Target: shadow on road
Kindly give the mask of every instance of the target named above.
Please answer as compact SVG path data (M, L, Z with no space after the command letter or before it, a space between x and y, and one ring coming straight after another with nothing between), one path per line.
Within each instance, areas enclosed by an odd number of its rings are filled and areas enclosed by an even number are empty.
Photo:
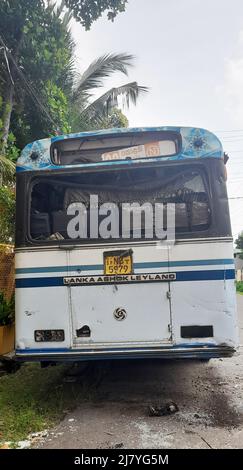
M171 400L177 404L180 411L173 419L183 419L192 424L198 423L218 427L235 427L243 422L243 415L238 412L231 399L231 387L235 387L232 380L228 382L218 369L219 360L212 360L208 364L195 360L185 360L167 361L157 360L102 361L89 364L85 374L80 376L81 381L85 380L86 384L94 390L94 405L98 407L107 405L124 404L131 406L131 413L141 407L146 415L148 405L159 405Z

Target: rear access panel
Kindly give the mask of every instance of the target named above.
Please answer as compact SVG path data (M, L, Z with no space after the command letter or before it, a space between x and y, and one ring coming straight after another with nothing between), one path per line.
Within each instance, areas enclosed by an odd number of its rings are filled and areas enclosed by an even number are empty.
M114 284L96 286L86 285L70 286L71 293L73 335L73 345L96 343L101 343L162 342L170 342L170 305L168 297L168 282L156 283L152 283L128 284L124 285Z

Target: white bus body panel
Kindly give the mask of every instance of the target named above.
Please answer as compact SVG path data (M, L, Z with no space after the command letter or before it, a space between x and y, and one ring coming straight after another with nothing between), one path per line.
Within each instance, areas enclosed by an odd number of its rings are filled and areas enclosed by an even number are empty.
M234 347L238 346L238 339L235 284L234 279L224 279L222 280L212 280L175 282L171 283L171 302L173 334L177 344L184 343L184 339L180 337L180 327L193 324L196 325L213 325L214 333L213 341L218 345L225 344ZM190 266L190 271L193 278L193 272L200 270L205 271L225 270L225 272L230 269L234 270L234 266L232 246L231 242L225 243L214 242L216 243L193 243L176 244L169 249L170 265L179 260L190 260L193 253L196 258L200 258L201 266ZM217 259L222 260L228 260L232 259L232 264L220 264L206 265L208 259L216 262ZM176 269L177 272L185 272L185 267L179 265ZM212 343L212 338L204 338L203 343ZM195 341L195 339L187 339L188 344Z
M168 289L168 283L160 285L157 284L98 286L87 287L83 286L71 287L72 310L73 324L73 332L74 344L81 345L86 343L91 344L95 342L99 343L140 342L168 342L171 335L170 330L170 309L167 295ZM89 325L91 332L91 338L76 338L76 330L85 325ZM117 308L124 309L127 317L123 320L119 321L115 319L114 313Z
M172 247L157 248L156 244L127 244L125 248L133 250L134 274L165 273L176 273L176 279L171 282L149 282L129 284L103 285L76 285L71 287L63 284L63 279L68 276L90 276L103 275L103 252L124 248L124 245L102 245L94 247L82 246L69 251L62 248L29 249L17 250L16 256L16 354L20 357L38 357L67 356L73 352L82 360L83 354L96 356L107 352L110 358L119 349L135 356L147 350L152 353L163 349L177 351L192 351L192 356L197 356L197 347L227 347L235 349L238 344L235 289L233 276L234 266L232 240L216 240L179 241ZM181 338L181 327L190 325L212 325L214 333L213 338ZM66 338L62 343L50 342L35 342L34 330L64 329ZM90 337L79 338L76 331L87 324L91 331ZM126 318L120 322L114 318L114 310L121 307L126 313Z

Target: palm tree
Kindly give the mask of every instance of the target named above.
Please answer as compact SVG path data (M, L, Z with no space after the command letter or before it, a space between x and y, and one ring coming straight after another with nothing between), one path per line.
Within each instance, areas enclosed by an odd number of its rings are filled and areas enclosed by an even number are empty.
M104 80L109 77L115 72L119 72L127 76L129 67L133 65L134 56L124 53L116 54L108 53L98 58L92 62L84 73L76 79L74 85L70 103L72 112L76 121L72 124L77 128L78 121L88 123L94 125L99 125L102 121L113 109L118 107L118 99L121 98L122 106L129 108L131 102L136 105L138 97L149 90L144 86L139 86L137 82L130 82L117 87L114 87L102 94L99 98L93 99L96 90L104 86Z
M67 76L69 80L63 80L62 86L68 96L69 92L70 79L73 80L72 92L69 96L70 104L70 123L73 131L79 130L83 127L87 128L102 125L103 121L114 109L118 107L118 100L120 97L123 106L129 108L131 101L135 106L138 98L144 93L148 91L147 87L138 85L136 81L124 84L118 87L114 87L107 91L96 99L92 99L97 89L104 87L104 80L109 77L114 73L119 72L127 76L129 68L133 66L134 56L130 54L124 53L117 54L107 53L95 59L82 74L78 74L75 70L74 59L73 54L70 60ZM66 37L67 47L74 52L75 45L71 35L70 26L73 15L71 10L66 9L64 0L57 6L57 2L52 0L48 0L48 7L52 15L56 15L61 21L66 33Z
M3 155L0 155L0 187L6 182L12 182L14 178L15 172L15 164L10 159Z
M83 73L79 74L75 68L74 51L75 46L70 29L70 24L72 17L72 13L65 9L65 1L63 0L59 4L52 0L47 0L46 7L52 17L61 22L66 49L69 53L69 59L59 77L50 78L64 95L67 101L69 113L69 124L71 131L85 130L104 127L108 117L113 110L118 107L118 100L121 99L122 107L129 106L131 102L135 104L142 93L149 91L146 87L140 86L135 82L126 83L110 89L97 98L97 89L103 87L105 79L117 72L127 76L128 70L133 64L134 57L126 53L115 54L109 53L105 54L93 61ZM13 62L12 66L16 73L15 84L15 94L12 88L18 108L22 108L25 119L34 137L39 134L45 135L53 132L61 126L56 115L56 110L49 109L48 96L45 89L37 90L35 84L35 77L28 77L28 68L20 67ZM5 118L4 131L0 143L1 154L6 156L7 142L10 125L15 120L13 96ZM5 173L11 171L11 162L6 171L6 161L2 156L0 170ZM13 58L8 50L10 63ZM7 80L11 79L6 71Z

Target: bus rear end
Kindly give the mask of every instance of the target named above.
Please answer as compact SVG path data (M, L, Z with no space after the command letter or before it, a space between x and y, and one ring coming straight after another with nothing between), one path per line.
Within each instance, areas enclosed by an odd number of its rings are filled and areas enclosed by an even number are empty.
M215 135L199 129L181 128L115 130L61 137L33 144L20 156L17 178L16 289L16 355L20 360L58 361L112 358L175 357L206 358L232 355L237 347L237 329L233 250L225 177L225 167L221 145Z

